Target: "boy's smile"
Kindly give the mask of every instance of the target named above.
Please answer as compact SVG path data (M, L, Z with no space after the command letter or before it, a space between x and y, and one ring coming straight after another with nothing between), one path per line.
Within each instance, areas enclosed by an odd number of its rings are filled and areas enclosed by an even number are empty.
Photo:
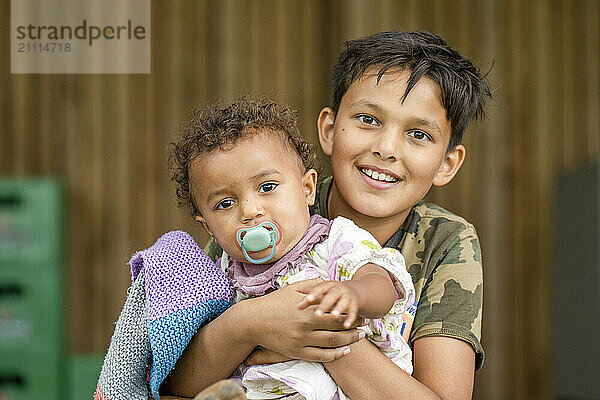
M294 150L284 145L279 133L254 133L249 137L240 139L226 150L216 150L194 160L190 167L190 188L197 210L201 213L196 218L230 256L240 261L246 261L237 242L236 233L241 228L251 228L261 223L270 221L276 223L282 235L274 257L270 262L274 262L293 248L302 237L309 225L309 205L313 205L316 191L316 172L312 169L303 174L301 168L301 161ZM254 252L251 258L259 259L269 255L273 251L271 247L265 250Z
M337 115L329 108L322 110L318 123L321 145L325 153L330 155L334 182L329 201L329 218L341 215L354 219L359 225L368 230L379 240L385 242L401 225L414 204L423 198L432 185L444 185L451 180L464 160L465 151L462 144L447 153L452 128L441 103L440 89L430 78L422 78L413 88L406 98L402 101L410 71L389 70L377 84L377 68L371 68L359 79L352 83L342 99ZM381 233L369 228L370 223L375 217Z

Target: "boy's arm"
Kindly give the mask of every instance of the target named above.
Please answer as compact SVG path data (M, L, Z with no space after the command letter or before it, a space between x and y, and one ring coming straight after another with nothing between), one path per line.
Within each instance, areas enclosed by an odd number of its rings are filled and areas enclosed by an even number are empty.
M325 367L336 382L348 396L354 400L379 398L396 399L470 399L472 396L475 356L473 349L469 344L461 340L445 337L425 337L414 341L414 372L412 377L384 355L373 345L365 339L350 346L351 351L347 356L329 363L323 363ZM355 371L361 371L358 375Z
M287 286L264 296L243 301L234 305L210 323L201 328L189 344L174 369L161 388L161 394L169 395L194 396L203 389L218 380L228 378L237 366L241 364L255 346L261 346L292 358L326 362L342 357L348 345L359 339L359 331L355 329L345 330L342 325L343 320L330 315L316 316L313 307L298 311L296 305L320 280L314 279Z
M424 337L414 342L413 362L414 368L413 376L408 374L389 359L377 348L366 339L350 345L351 350L349 354L335 361L323 364L340 388L352 399L371 399L375 398L396 399L471 399L473 390L475 354L470 344L461 340L447 337ZM281 362L290 359L265 349L261 349L253 353L250 365Z

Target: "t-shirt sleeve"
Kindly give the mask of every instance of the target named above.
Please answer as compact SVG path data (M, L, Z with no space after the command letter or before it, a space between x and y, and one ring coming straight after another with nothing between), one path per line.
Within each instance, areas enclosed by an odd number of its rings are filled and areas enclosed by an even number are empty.
M471 344L476 354L476 371L483 365L484 353L480 342L481 332L481 320L483 296L483 277L480 244L475 230L471 225L467 225L465 229L457 233L438 251L439 255L431 261L436 263L434 270L427 282L424 286L420 297L414 322L410 337L410 344L420 337L435 336L442 336L451 337L463 340Z

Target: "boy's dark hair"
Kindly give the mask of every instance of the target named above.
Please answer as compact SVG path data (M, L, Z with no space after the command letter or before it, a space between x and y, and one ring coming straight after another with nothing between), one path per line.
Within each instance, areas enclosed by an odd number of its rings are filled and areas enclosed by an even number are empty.
M491 91L488 81L472 63L463 57L438 36L424 30L411 32L399 31L380 32L359 39L346 42L346 47L340 54L330 76L333 90L332 109L337 114L342 98L352 83L361 77L369 67L375 66L379 68L377 83L390 68L399 68L410 71L410 77L402 100L403 102L417 82L424 76L433 80L441 88L441 102L447 113L452 129L448 150L461 143L465 129L473 118L480 119L484 117L484 108L487 98L491 98Z
M193 114L191 119L182 123L179 131L181 138L175 143L171 143L169 158L169 163L171 179L176 185L176 191L179 207L187 207L193 217L198 214L190 193L189 170L191 163L198 157L209 153L217 149L227 150L239 140L260 133L272 133L278 136L284 145L297 153L299 166L305 171L311 168L319 170L318 162L314 146L303 139L297 128L297 112L263 97L256 99L248 97L235 98L230 104L218 101L193 110Z

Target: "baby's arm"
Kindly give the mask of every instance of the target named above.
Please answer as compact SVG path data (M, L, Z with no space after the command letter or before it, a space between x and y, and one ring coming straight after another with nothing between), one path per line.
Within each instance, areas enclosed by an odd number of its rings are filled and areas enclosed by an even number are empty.
M343 282L331 281L324 282L317 286L297 305L301 310L313 304L319 304L315 312L319 315L329 312L335 316L345 314L344 327L348 328L352 325L358 316L371 319L380 318L389 312L396 298L396 290L389 274L384 268L370 263L360 267L352 279Z

